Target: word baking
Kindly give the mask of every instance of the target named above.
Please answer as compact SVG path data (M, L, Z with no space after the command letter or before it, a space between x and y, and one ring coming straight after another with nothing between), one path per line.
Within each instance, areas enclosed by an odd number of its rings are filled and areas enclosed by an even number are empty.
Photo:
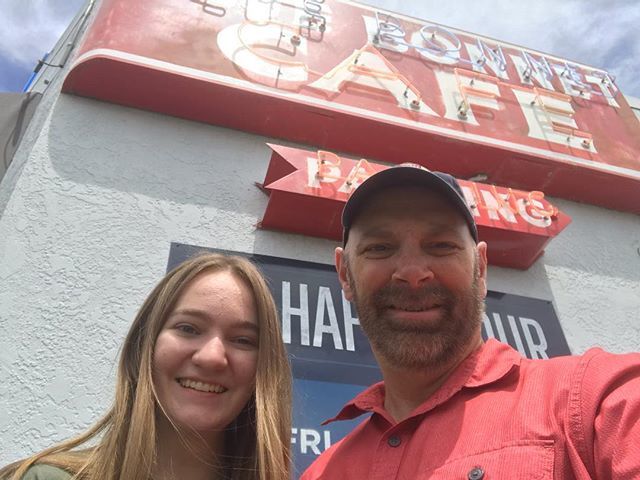
M260 227L268 228L339 240L342 234L340 212L352 192L371 175L391 167L363 159L355 160L324 150L312 152L296 148L270 144L273 153L263 186L269 194L269 201ZM571 221L569 217L548 201L543 191L525 191L468 180L459 179L464 196L475 218L480 238L489 243L488 259L491 264L516 268L528 268L542 253L549 240L559 234Z
M511 189L482 184L465 180L458 180L468 205L476 220L487 218L492 221L500 220L515 224L519 222L516 216L533 226L541 228L548 228L558 217L559 210L547 201L543 192L539 191L524 192ZM364 159L354 162L348 159L344 159L334 153L325 151L318 151L315 157L307 157L307 187L315 189L321 189L323 184L330 184L337 183L336 193L349 195L364 181L372 175L386 168L372 163ZM347 173L343 174L343 161L346 165Z

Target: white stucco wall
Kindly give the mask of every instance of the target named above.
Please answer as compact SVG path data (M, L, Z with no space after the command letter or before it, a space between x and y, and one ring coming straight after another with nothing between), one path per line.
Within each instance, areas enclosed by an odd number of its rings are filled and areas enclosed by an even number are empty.
M268 199L253 183L263 181L270 155L265 138L58 93L59 79L46 94L41 108L0 190L0 464L7 463L81 431L105 411L112 397L116 355L137 307L165 270L171 241L327 263L332 263L334 242L256 229ZM545 255L528 271L490 268L489 283L492 290L552 300L573 353L579 353L595 344L617 352L636 350L640 342L640 219L636 216L563 200L553 201L574 219L572 224L550 244Z

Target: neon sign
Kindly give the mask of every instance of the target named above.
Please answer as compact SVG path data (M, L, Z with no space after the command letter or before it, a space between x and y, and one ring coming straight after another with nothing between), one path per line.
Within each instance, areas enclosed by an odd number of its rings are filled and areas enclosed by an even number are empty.
M324 150L310 151L270 144L273 153L263 186L269 194L269 201L261 224L262 228L276 229L339 240L342 234L340 216L344 204L355 189L371 175L390 167L364 159L355 160ZM528 268L542 253L545 245L568 225L571 219L546 199L544 193L537 191L524 191L459 179L463 193L477 223L480 238L489 242L489 260L492 264L517 268Z
M466 178L482 172L491 182L640 213L640 125L608 72L424 21L404 17L348 1L330 0L216 0L150 0L133 5L123 0L104 0L62 90L174 115L391 162L416 162ZM144 25L144 35L131 35L133 25Z

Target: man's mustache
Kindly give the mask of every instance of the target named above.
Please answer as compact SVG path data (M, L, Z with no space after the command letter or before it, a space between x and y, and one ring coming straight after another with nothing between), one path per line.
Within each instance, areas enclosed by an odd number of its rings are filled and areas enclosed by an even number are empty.
M455 298L452 292L448 289L440 285L431 285L415 288L403 285L396 284L394 285L386 285L376 292L372 297L374 305L381 307L398 304L416 305L436 303L442 305L449 305Z

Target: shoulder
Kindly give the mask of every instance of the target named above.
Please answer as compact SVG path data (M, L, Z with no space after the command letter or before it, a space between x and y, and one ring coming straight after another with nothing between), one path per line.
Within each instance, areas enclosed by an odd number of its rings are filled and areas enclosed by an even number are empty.
M552 402L554 398L565 413L570 435L582 444L592 444L595 429L607 432L629 429L640 435L640 422L637 422L637 413L640 409L640 353L615 354L604 351L599 348L593 348L580 355L554 358L547 360L522 360L526 370L523 378L529 386L543 392L547 401Z
M49 465L43 464L31 466L21 480L67 480L71 479L72 475L63 469Z
M588 406L588 402L598 403L606 399L616 399L622 401L640 401L640 353L616 354L609 353L597 348L592 348L580 357L580 361L575 371L574 379L575 391L580 391L581 401Z
M562 389L570 387L572 391L591 391L605 389L636 381L640 378L640 353L615 354L607 352L599 348L592 348L581 355L564 356L541 360L522 359L521 371L528 380L536 379L541 382L552 381L558 387Z
M591 348L582 355L559 357L541 361L528 361L539 366L545 366L553 370L560 370L571 376L574 382L586 386L592 386L602 383L610 384L621 379L630 380L640 375L640 353L615 354L607 352L599 348Z
M570 393L568 422L570 438L585 463L594 473L593 478L639 478L640 466L638 461L637 446L640 442L640 423L637 418L640 407L640 353L618 354L611 354L598 349L591 349L581 356L579 364L575 370L573 387Z

